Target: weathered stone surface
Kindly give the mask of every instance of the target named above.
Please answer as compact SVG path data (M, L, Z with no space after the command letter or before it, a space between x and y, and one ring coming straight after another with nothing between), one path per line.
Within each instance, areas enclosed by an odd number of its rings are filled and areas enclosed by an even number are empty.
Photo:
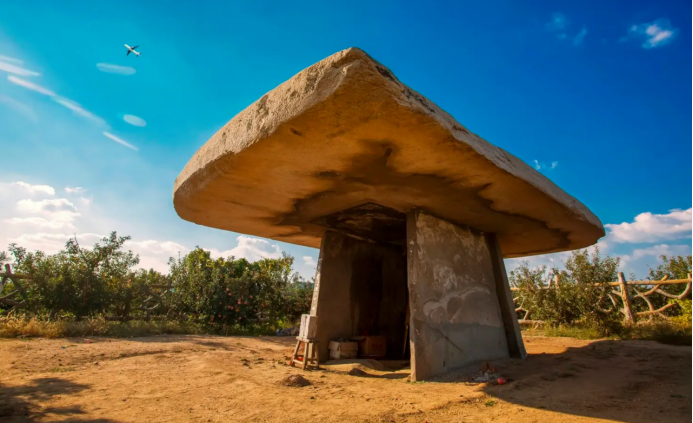
M417 206L445 219L497 235L505 258L576 249L594 244L605 233L601 223L586 207L522 161L475 135L430 101L398 81L392 72L360 50L353 48L335 54L302 71L241 112L216 133L191 159L175 182L173 203L177 213L184 219L203 225L318 248L323 234L328 228L325 217L367 203L374 203L405 213ZM355 225L369 225L367 216L356 221Z
M387 356L392 359L401 359L404 342L406 312L408 292L407 287L406 256L404 247L362 241L335 231L326 231L322 242L311 309L311 314L318 316L317 336L319 344L321 360L328 360L328 341L365 334L384 336L387 340Z
M491 360L509 357L508 339L497 291L493 260L486 236L472 229L460 227L440 219L415 210L408 214L407 227L407 256L411 314L411 346L412 380L424 380L482 360ZM517 335L521 346L521 339L518 328Z

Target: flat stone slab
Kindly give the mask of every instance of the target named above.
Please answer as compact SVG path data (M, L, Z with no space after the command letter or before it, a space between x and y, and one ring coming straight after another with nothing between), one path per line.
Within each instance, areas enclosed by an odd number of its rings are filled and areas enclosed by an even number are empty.
M192 158L175 181L173 203L180 218L202 225L317 248L326 227L324 222L337 221L343 226L359 224L363 233L384 218L361 214L353 218L336 214L348 209L363 210L363 204L376 204L401 214L416 207L447 220L496 234L505 258L578 249L592 245L605 234L600 220L584 206L526 163L475 135L430 101L400 82L389 70L359 49L352 48L337 53L302 71L241 112L216 133ZM384 219L398 220L388 211Z

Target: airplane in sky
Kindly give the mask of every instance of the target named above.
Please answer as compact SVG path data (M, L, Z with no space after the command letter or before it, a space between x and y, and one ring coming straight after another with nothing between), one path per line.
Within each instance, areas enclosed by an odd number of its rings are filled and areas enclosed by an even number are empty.
M130 53L134 53L137 57L139 57L141 53L134 50L140 46L129 47L126 43L125 46L128 50L126 54L126 56L130 54Z

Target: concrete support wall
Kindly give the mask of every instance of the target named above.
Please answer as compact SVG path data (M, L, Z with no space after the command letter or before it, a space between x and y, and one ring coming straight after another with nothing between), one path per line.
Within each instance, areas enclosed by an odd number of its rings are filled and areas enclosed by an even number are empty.
M388 357L401 358L404 339L404 325L406 316L407 294L406 254L404 248L362 241L333 231L327 231L322 240L311 310L311 314L318 315L317 335L319 343L321 361L325 361L328 357L327 347L330 340L360 335L366 331L371 335L380 335L388 338Z
M522 343L518 328L516 334L514 328L507 331L504 316L507 312L508 304L505 296L503 304L499 303L498 278L504 278L499 267L496 245L489 245L488 237L469 228L462 227L416 210L407 214L407 230L408 280L411 314L411 342L412 380L422 380L441 375L451 370L484 360L491 360L509 357L511 349L518 350ZM513 340L509 348L509 332Z

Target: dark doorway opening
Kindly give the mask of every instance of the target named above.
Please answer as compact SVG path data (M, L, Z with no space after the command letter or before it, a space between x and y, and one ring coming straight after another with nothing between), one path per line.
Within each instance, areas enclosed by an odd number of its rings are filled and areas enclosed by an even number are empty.
M339 327L350 330L349 334L341 335L347 337L363 335L382 336L387 340L387 359L394 360L409 359L409 352L407 312L409 296L407 280L406 233L406 214L371 202L316 219L312 223L328 228L341 234L340 249L336 259L343 264L342 271L350 275L338 283L349 284L349 289L341 291L346 295L340 301L348 302L348 307L339 307L340 316L330 316L329 321L338 322ZM321 324L327 324L328 320L320 317ZM334 282L326 280L322 283L329 284Z

